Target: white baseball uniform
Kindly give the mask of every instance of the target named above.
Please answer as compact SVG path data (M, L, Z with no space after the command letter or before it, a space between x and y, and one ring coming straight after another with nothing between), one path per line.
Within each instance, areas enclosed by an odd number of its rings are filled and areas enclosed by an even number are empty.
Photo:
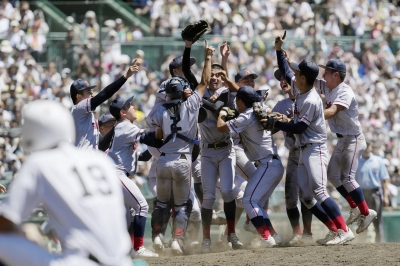
M83 100L77 104L72 107L71 113L74 119L76 131L76 137L75 146L85 149L91 149L89 148L98 149L99 132L99 128L98 123L94 116L93 112L91 109L91 102L90 98Z
M97 265L96 260L102 265L131 265L131 261L128 255L131 249L125 221L125 211L120 183L117 179L112 162L101 153L80 150L68 143L62 143L57 148L41 152L37 152L29 156L10 187L9 197L4 200L0 208L0 215L4 216L15 224L19 226L37 205L41 204L49 217L49 221L57 233L63 249L62 255L51 254L22 237L11 234L0 234L0 260L9 265Z
M325 95L326 101L326 108L329 108L333 104L339 105L344 107L344 109L340 111L334 116L328 120L328 123L332 132L336 133L339 139L330 159L328 169L328 179L336 188L343 185L349 193L350 192L359 187L359 186L355 179L355 174L358 167L358 161L366 147L366 143L358 117L358 104L353 91L347 84L342 83L332 90L326 87L326 82L323 80L317 80L317 88L321 94Z

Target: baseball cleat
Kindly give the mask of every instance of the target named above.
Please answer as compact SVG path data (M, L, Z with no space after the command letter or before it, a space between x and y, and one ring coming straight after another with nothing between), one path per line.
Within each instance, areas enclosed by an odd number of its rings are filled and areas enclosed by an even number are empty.
M327 242L326 245L334 245L345 244L345 243L350 241L354 239L355 238L353 233L352 232L349 228L346 229L349 231L345 232L341 229L338 229L337 236L336 234L335 238Z
M302 239L302 235L300 234L295 233L292 237L290 241L289 240L289 245L292 246L300 246L304 244L303 240Z
M209 239L204 239L202 245L202 252L203 254L210 253L212 252L211 247L211 240Z
M160 236L156 236L154 239L153 243L153 247L157 254L158 253L162 253L166 250L165 249L164 245Z
M211 225L223 225L227 224L227 222L225 218L218 216L216 212L213 210L212 218L211 223Z
M143 246L136 251L133 249L132 248L131 256L134 257L159 257L159 255L147 249Z
M237 250L237 249L241 249L243 248L243 244L239 241L238 235L237 237L236 233L231 233L227 238L228 242L230 242L232 246L232 249Z
M321 245L326 245L327 243L328 242L332 240L337 236L337 232L331 231L329 231L329 232L324 239L320 239L315 242Z
M303 242L306 243L315 243L313 242L313 238L312 234L308 234L303 232L302 239Z
M282 243L282 239L276 232L272 237L274 238L276 245L281 245Z
M358 227L356 231L357 234L359 234L367 229L370 224L373 220L377 218L377 212L371 209L369 209L369 213L367 216L361 215L358 221L359 226Z
M268 248L276 246L276 243L274 238L271 235L267 238L269 239L262 239L259 241L261 249L262 248Z
M254 226L250 221L248 222L246 221L243 226L244 230L250 232L254 234L258 234L258 232L256 228Z
M171 244L171 251L174 256L180 255L184 254L183 253L180 243L182 243L182 241L177 239L174 239Z
M359 209L358 208L357 206L356 208L352 208L349 213L349 217L346 222L347 225L350 225L359 219L361 214Z

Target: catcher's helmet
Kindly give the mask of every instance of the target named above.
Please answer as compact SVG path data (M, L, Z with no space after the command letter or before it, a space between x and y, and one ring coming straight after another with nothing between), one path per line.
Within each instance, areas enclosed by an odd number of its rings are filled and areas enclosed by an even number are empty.
M23 110L22 131L22 146L26 152L32 152L53 148L62 142L75 142L75 125L71 113L59 103L55 101L43 100L37 100L28 104Z
M182 98L183 92L183 90L188 89L190 89L190 86L187 80L183 78L179 77L173 77L166 82L165 87L165 91L170 100L174 99L178 99Z

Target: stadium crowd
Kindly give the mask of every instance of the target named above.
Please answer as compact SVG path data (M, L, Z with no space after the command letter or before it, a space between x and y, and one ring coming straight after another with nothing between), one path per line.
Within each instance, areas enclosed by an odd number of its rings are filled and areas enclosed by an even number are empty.
M345 1L323 1L317 11L306 1L258 1L224 0L188 1L155 0L151 1L133 1L137 13L149 16L154 36L179 36L180 29L189 22L205 19L211 25L211 34L229 36L231 51L228 64L231 77L240 69L246 67L258 74L256 88L268 86L270 91L267 101L270 106L284 98L278 83L272 76L277 65L272 45L268 46L262 40L274 37L284 29L291 38L300 41L301 45L292 44L285 47L294 63L306 57L315 56L317 64L325 64L330 58L339 58L347 64L348 73L345 81L354 89L358 99L360 113L359 117L366 138L374 143L374 153L384 157L393 183L400 185L398 170L400 166L400 102L399 98L400 78L400 52L396 53L390 46L394 37L400 36L400 11L398 6L384 1L363 0ZM26 102L40 98L60 101L69 109L72 105L69 95L70 85L74 79L80 77L92 84L102 84L101 89L122 75L133 58L137 58L141 70L121 89L120 94L135 94L139 124L143 123L155 100L154 94L161 82L169 77L168 66L174 55L165 59L161 66L150 66L143 51L138 49L135 55L121 55L121 42L141 39L144 35L137 26L127 27L121 19L105 21L103 29L109 44L103 46L101 72L98 57L98 47L95 40L101 36L95 12L88 10L83 21L74 21L72 17L67 18L74 26L69 29L65 45L76 58L76 69L58 69L54 62L39 64L40 58L46 48L46 34L50 31L41 10L31 10L28 2L21 2L14 6L6 0L2 0L0 7L0 89L1 96L0 107L0 174L16 172L25 158L19 147L19 139L13 136L13 130L21 124L21 112ZM326 36L340 37L345 35L357 37L350 47L343 47L338 43L326 41ZM283 158L288 155L282 144L283 138L278 132L276 140ZM82 37L92 41L83 46L73 46L73 40L82 40ZM312 47L312 36L316 36L319 44L315 55ZM329 137L330 151L337 140L331 133ZM199 77L202 61L192 68ZM108 108L104 106L98 111L98 115ZM374 45L364 40L375 40ZM251 42L248 46L248 40L258 40Z

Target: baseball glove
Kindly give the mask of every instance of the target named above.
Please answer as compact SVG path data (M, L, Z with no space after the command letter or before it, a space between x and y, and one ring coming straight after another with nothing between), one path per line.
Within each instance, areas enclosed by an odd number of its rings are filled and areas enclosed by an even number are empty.
M202 20L201 20L197 22L193 24L194 23L191 23L188 25L182 30L181 35L183 40L192 41L190 42L194 43L209 30L208 24L206 21Z
M225 121L228 121L234 119L238 116L238 114L237 110L230 109L229 107L224 107L220 109L223 110L227 112L227 115L225 117Z
M276 119L275 118L276 114L273 113L269 114L264 110L259 102L254 102L253 105L253 111L257 119L264 130L269 130L270 132L273 128L274 123ZM261 122L261 120L267 121L265 122Z

